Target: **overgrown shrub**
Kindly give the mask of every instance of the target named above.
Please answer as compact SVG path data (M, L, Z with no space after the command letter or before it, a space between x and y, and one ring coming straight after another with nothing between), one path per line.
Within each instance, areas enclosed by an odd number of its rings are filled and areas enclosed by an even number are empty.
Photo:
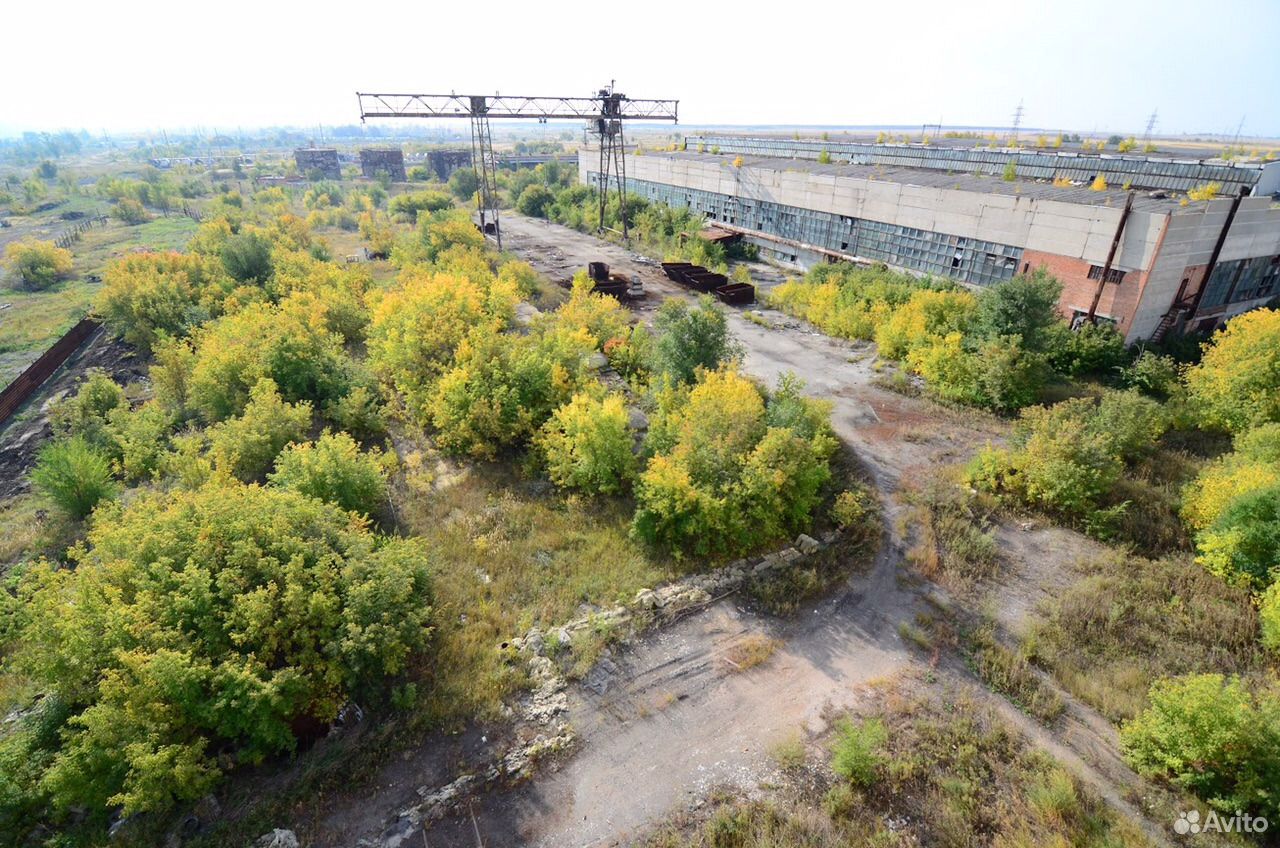
M644 541L677 551L702 555L738 552L804 530L830 473L827 462L836 445L828 426L829 405L803 398L803 415L788 409L774 413L779 426L771 426L766 403L758 388L732 370L706 372L690 390L669 386L660 394L645 446L653 456L637 484L637 508L632 531ZM779 403L789 407L798 396L798 384L792 383L781 390Z
M243 480L258 479L268 472L277 456L286 445L303 439L311 423L312 409L309 403L289 404L283 401L274 383L264 377L250 391L250 397L240 416L227 419L209 428L210 456L216 468Z
M295 443L286 447L276 458L274 471L268 477L272 484L336 505L345 510L367 515L375 513L386 497L385 469L381 451L362 452L356 442L346 433L325 433L314 442Z
M327 329L302 303L294 301L277 307L256 303L205 325L195 336L195 355L187 389L189 401L207 422L215 422L240 412L248 401L251 388L264 378L272 380L285 400L321 403L341 397L349 386L350 361L342 345L341 337Z
M22 287L35 290L43 290L69 275L74 267L71 251L56 247L53 243L30 240L10 243L5 251L5 261L10 272L16 275Z
M228 237L222 245L219 256L226 272L235 280L242 283L264 283L271 277L273 270L271 241L264 235L256 232L248 232Z
M209 793L226 769L293 749L295 721L328 722L349 699L373 696L386 676L399 674L426 643L431 611L427 552L411 541L381 541L339 509L288 491L233 485L167 494L148 494L94 522L85 545L75 549L76 569L41 563L24 576L30 621L19 660L22 670L70 708L37 783L60 809L77 805L101 816L106 807L121 805L126 814L165 808Z
M666 299L654 317L653 371L684 383L692 382L698 369L714 370L723 364L737 360L740 354L729 332L723 310L708 296L703 295L694 307L679 298Z
M1204 346L1200 363L1187 370L1185 379L1189 394L1205 425L1237 433L1265 423L1280 421L1280 310L1260 308L1235 317Z
M411 409L421 411L429 401L439 378L451 365L458 346L469 333L488 328L496 332L507 325L515 293L508 287L496 287L489 293L480 285L460 275L422 271L403 275L399 286L382 297L375 308L369 331L368 346L370 361L375 371L405 395Z
M600 398L584 392L577 394L566 404L558 408L541 428L536 443L546 463L549 475L558 486L594 493L612 494L625 490L635 476L636 460L633 452L634 440L628 425L629 415L621 395L608 395Z
M390 202L388 210L391 214L411 223L415 222L421 212L433 213L453 208L453 201L449 196L441 192L431 191L423 191L403 194L393 198Z
M1094 323L1086 322L1073 331L1064 323L1059 323L1053 328L1047 350L1049 361L1056 372L1072 377L1087 375L1115 375L1129 362L1123 336L1112 326L1106 323Z
M111 478L110 461L106 451L92 445L82 437L78 436L49 443L41 451L31 475L33 485L71 517L78 519L88 516L101 501L113 496L116 488Z
M1151 687L1149 708L1121 728L1121 743L1126 759L1142 776L1163 779L1182 789L1192 792L1216 809L1231 816L1238 809L1275 820L1280 814L1280 726L1280 696L1273 688L1252 692L1242 680L1217 674L1199 674L1160 681Z
M1105 503L1126 465L1149 453L1169 424L1159 404L1134 392L1105 392L1100 401L1087 398L1070 399L1050 407L1030 407L1023 410L1015 426L1011 450L986 449L975 456L965 472L969 483L980 490L1010 495L1026 504L1083 520L1094 533L1105 536L1114 532L1114 516L1124 505Z
M1214 522L1197 536L1198 562L1212 572L1232 584L1251 588L1255 591L1263 591L1280 577L1280 483L1239 496L1231 501Z
M173 253L150 253L128 256L110 263L104 272L102 288L97 297L95 309L112 332L144 350L150 350L163 334L181 338L218 312L231 287L228 278L198 256Z
M490 459L501 449L523 445L560 405L569 399L585 379L585 362L596 343L586 330L573 331L552 327L545 332L524 336L507 336L486 329L470 334L458 348L454 365L440 377L429 400L428 413L441 448L450 453Z
M1161 399L1169 398L1179 385L1181 373L1177 362L1170 356L1158 354L1149 350L1145 350L1129 365L1121 370L1121 380L1126 387L1139 390L1148 395Z

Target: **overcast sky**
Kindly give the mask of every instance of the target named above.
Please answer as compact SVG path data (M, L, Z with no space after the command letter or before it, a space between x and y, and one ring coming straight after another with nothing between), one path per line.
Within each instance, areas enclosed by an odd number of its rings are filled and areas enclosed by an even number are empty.
M740 3L652 0L505 3L488 0L443 0L282 3L223 0L211 3L8 0L5 10L4 68L0 80L0 130L76 128L116 130L197 126L233 131L236 126L342 124L357 121L356 90L558 95L587 93L612 79L631 97L679 98L682 123L920 124L1007 126L1020 99L1025 102L1023 126L1140 133L1152 109L1159 109L1157 132L1233 133L1244 116L1244 136L1280 134L1280 0L1005 0L848 0L838 3Z

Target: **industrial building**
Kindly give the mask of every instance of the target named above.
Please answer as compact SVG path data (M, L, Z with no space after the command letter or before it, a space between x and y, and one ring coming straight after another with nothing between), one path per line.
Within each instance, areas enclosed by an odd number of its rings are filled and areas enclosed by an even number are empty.
M393 181L403 182L407 180L403 151L398 148L361 148L359 152L361 171L363 177L375 179L382 175Z
M1207 331L1229 316L1263 305L1280 293L1280 207L1270 194L1280 189L1280 163L1236 170L1232 184L1239 193L1206 201L1190 201L1171 190L1095 190L1026 178L1020 158L1013 181L971 170L875 163L824 163L814 158L753 155L743 144L740 156L728 155L729 143L719 143L719 155L689 152L649 152L624 157L627 190L654 201L702 212L711 222L760 246L765 256L800 268L824 261L878 262L916 273L944 276L974 287L988 285L1043 266L1065 285L1059 309L1073 320L1092 314L1117 326L1130 342L1160 338L1170 331ZM584 150L578 159L583 182L599 185L598 154ZM1124 159L1133 175L1165 163ZM1103 159L1084 157L1087 172ZM794 153L796 142L777 140ZM999 169L1003 175L1010 159L1007 153ZM1093 170L1078 181L1090 181L1099 171ZM1191 178L1166 172L1162 178Z
M299 148L294 151L295 161L298 171L309 178L330 179L341 179L341 173L340 161L337 150L333 148Z

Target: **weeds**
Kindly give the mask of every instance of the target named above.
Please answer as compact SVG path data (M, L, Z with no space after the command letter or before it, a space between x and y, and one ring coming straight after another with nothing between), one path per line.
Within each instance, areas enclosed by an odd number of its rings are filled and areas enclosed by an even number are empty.
M920 533L908 556L924 576L956 589L967 589L993 576L998 562L998 549L992 519L994 508L990 501L948 482L936 482L908 495Z
M964 635L969 663L977 675L994 689L1012 700L1022 709L1044 724L1051 725L1066 710L1061 697L1041 679L1024 653L1014 651L999 642L992 626L988 624Z
M734 671L741 672L754 668L767 662L781 645L780 640L757 633L748 634L737 640L728 648L724 657L726 662Z

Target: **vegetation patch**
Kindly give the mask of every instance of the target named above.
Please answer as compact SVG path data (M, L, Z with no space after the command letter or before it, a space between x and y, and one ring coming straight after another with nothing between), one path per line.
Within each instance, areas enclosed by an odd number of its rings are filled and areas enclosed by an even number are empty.
M1183 555L1153 560L1116 551L1080 563L1079 578L1061 595L1047 602L1027 643L1034 660L1050 670L1066 689L1115 722L1131 718L1146 706L1149 687L1161 677L1212 671L1247 675L1259 663L1257 614L1246 591L1228 586Z
M806 846L812 848L930 845L1042 846L1047 845L1148 845L1145 835L1049 756L1034 748L992 712L955 693L938 698L914 697L892 690L856 716L837 721L828 764L784 770L785 783L767 799L747 799L733 793L714 794L705 809L677 814L673 820L632 844L646 848Z

